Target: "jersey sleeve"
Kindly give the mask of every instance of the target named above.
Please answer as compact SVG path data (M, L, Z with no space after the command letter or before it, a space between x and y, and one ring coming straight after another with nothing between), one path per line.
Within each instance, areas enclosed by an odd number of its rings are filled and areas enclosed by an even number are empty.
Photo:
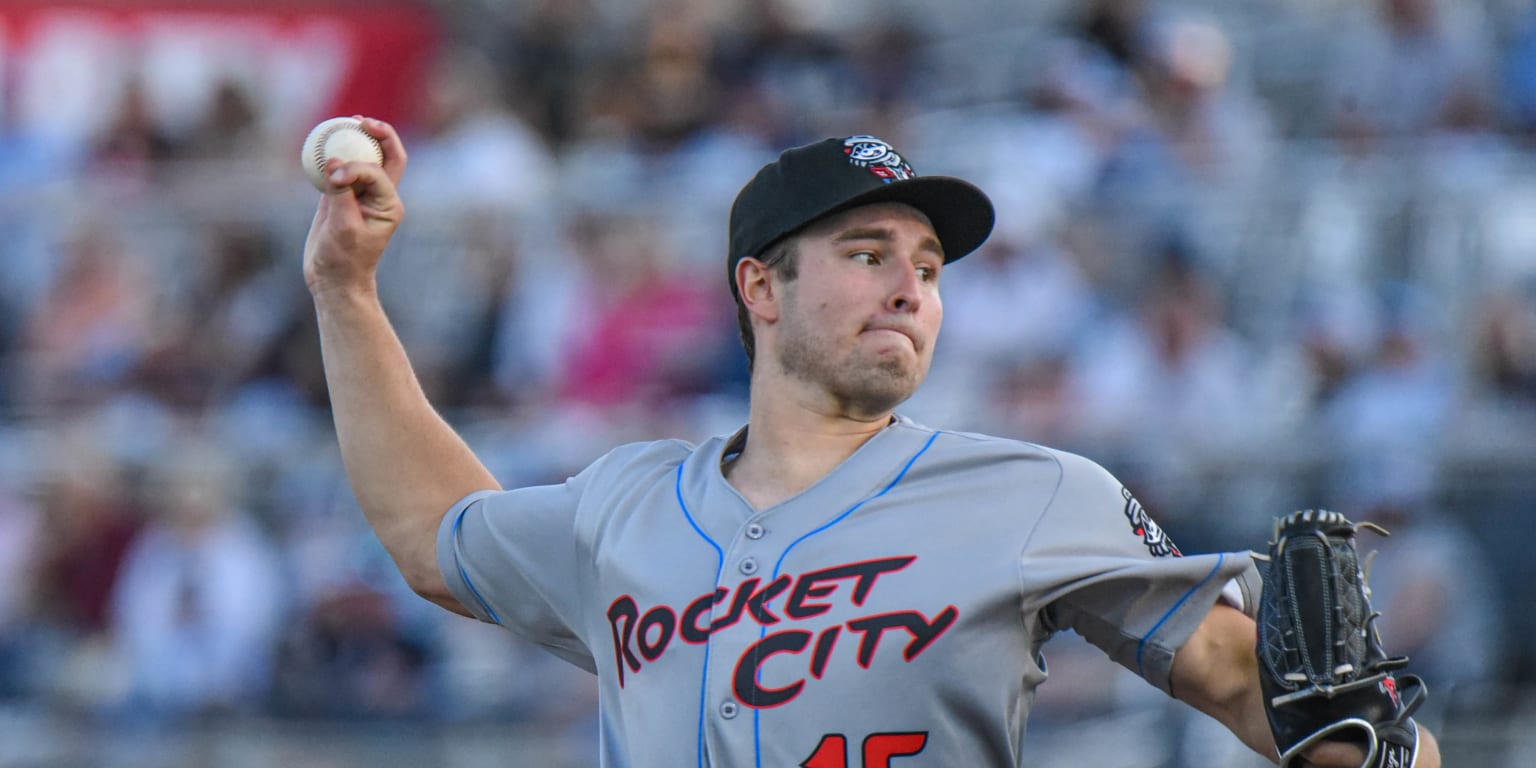
M439 528L437 547L438 566L449 588L463 606L481 620L503 626L589 671L596 669L590 653L575 630L579 609L580 580L576 516L592 467L561 484L522 488L509 491L475 493L461 500L449 510Z
M1042 585L1045 621L1052 630L1072 629L1121 664L1168 693L1173 656L1219 599L1240 596L1243 607L1255 606L1260 582L1249 551L1185 556L1126 488L1109 472L1085 458L1063 453L1061 482L1025 547L1022 565L1027 581Z

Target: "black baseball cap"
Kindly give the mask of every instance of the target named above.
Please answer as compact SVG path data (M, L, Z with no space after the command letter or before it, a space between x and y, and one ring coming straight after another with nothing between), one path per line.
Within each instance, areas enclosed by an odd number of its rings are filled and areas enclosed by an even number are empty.
M943 176L918 177L904 156L880 138L864 135L841 138L831 138L784 151L779 158L763 167L738 193L730 214L728 277L734 295L736 291L734 268L742 257L757 257L777 241L826 216L862 205L881 202L903 202L927 215L944 250L946 263L959 259L979 247L991 233L995 216L991 201L978 187L961 179Z

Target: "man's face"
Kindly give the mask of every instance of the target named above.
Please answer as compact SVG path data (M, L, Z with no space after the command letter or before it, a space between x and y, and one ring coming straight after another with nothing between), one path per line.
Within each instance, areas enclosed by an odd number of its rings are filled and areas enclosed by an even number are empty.
M798 236L798 278L779 285L783 293L781 315L773 336L774 362L786 376L824 389L839 410L855 417L877 417L889 412L913 393L927 373L943 316L937 281L945 258L932 226L922 213L905 204L881 203L852 209L817 223Z

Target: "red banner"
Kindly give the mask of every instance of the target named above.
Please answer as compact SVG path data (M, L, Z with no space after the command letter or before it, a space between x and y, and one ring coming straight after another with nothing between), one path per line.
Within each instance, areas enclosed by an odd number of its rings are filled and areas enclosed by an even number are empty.
M0 3L0 117L16 129L63 138L82 137L103 126L121 106L122 95L131 83L140 87L156 119L172 130L194 123L222 85L232 83L244 89L272 127L305 130L324 116L365 113L401 123L416 114L428 65L439 44L439 24L430 9L414 2L260 2L253 0L131 2L51 0L5 0Z

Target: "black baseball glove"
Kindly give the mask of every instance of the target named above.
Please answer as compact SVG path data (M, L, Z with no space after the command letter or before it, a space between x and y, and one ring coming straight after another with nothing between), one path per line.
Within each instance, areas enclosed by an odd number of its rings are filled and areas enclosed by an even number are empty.
M1418 746L1418 728L1410 716L1424 700L1426 688L1417 676L1394 673L1407 665L1407 657L1389 657L1382 647L1365 578L1356 546L1356 534L1364 527L1386 536L1386 531L1370 523L1354 524L1339 513L1309 509L1279 519L1263 572L1263 589L1259 606L1257 652L1264 702L1282 768L1288 768L1304 750L1325 739L1358 743L1368 755L1361 768L1409 768L1415 764Z

